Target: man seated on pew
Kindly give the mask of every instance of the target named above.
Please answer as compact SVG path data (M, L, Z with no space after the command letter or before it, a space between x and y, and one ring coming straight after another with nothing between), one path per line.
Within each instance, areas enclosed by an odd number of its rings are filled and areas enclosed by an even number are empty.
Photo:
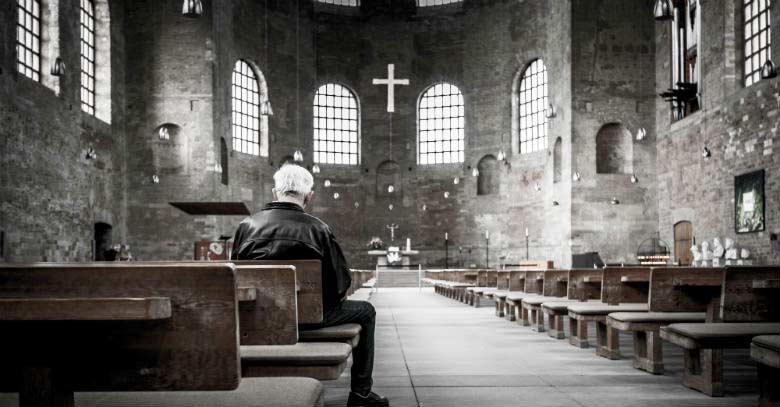
M321 261L323 278L323 322L317 328L356 323L361 326L359 345L352 351L353 361L351 372L351 391L348 401L349 407L370 406L389 406L389 400L371 392L374 350L375 309L369 302L345 300L347 291L351 284L350 270L342 251L328 225L317 218L304 212L304 208L310 203L313 197L313 176L304 167L285 163L274 175L275 186L273 190L274 202L268 203L261 211L242 221L235 234L233 260L290 260L317 259Z

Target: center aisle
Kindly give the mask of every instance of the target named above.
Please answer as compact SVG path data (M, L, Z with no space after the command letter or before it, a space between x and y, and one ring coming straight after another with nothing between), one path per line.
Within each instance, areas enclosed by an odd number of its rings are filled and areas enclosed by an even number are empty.
M465 406L488 407L529 406L539 407L554 406L657 406L661 407L747 406L754 407L757 403L755 369L746 353L727 354L728 364L737 363L738 369L727 372L727 398L711 398L686 388L680 383L682 353L672 347L665 349L668 372L664 375L654 376L632 368L630 337L622 338L623 361L612 361L596 356L593 349L578 349L530 329L494 316L492 303L476 309L433 293L433 289L399 288L384 288L370 297L377 310L376 355L374 375L376 393L390 398L392 407L414 407ZM326 406L345 406L349 385L348 371L336 382L326 382Z

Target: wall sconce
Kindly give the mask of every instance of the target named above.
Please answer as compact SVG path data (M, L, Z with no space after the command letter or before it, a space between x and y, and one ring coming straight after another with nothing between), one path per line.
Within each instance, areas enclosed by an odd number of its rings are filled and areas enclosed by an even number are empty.
M613 197L610 203L612 204L610 205L619 205L620 203L620 201L615 197Z
M427 211L427 205L423 204L421 208L422 211Z
M392 211L394 209L394 205L393 204L389 204L388 207L389 211Z
M274 112L271 105L270 100L266 100L261 104L260 113L261 115L266 116L274 116Z
M556 107L552 104L549 104L546 110L546 117L549 119L555 118L557 115L557 111Z
M453 180L453 184L456 185L458 185L460 181L460 178L459 177L455 177Z
M55 61L52 66L50 72L52 76L59 77L65 74L66 67L61 57L56 57Z
M293 155L293 158L294 162L298 163L303 162L303 155L301 151L300 150L296 150Z
M479 175L480 174L478 169L476 168L475 167L472 171L472 176L474 177L478 177Z
M443 194L445 199L449 198L450 197L450 193L448 192L444 192L444 194Z
M537 182L534 187L535 191L540 192L541 192L542 188L540 184Z
M320 165L315 164L312 167L312 173L314 174L318 174L322 171L321 170L319 166Z
M96 158L97 158L95 149L93 147L89 147L86 153L86 154L85 158L88 160L96 160Z
M657 21L668 21L673 19L673 6L670 0L656 0L654 7L654 19Z
M572 180L575 182L579 182L581 179L581 174L579 172L575 172L572 177Z
M709 159L712 155L711 150L706 146L703 147L702 157L705 159Z
M645 128L640 128L637 130L636 139L636 140L641 142L642 141L646 138L647 133Z
M160 180L159 176L156 174L154 174L151 179L154 184L159 184Z
M630 181L632 184L636 184L638 183L638 179L635 173L634 172L631 176Z
M337 192L336 191L333 195L333 199L336 200L338 200L340 196L341 195Z
M183 16L190 18L197 18L201 16L203 12L203 8L201 0L183 0L182 12Z
M324 183L324 187L327 188L331 187L331 181L329 180L325 180Z
M354 206L356 209L360 207L360 203L356 201L354 204Z
M506 157L506 156L504 152L502 148L498 153L497 155L497 159L500 161L505 161Z
M387 192L389 193L393 193L394 191L394 185L389 185L387 188Z
M761 77L763 80L775 78L777 76L777 72L775 67L772 61L768 59L764 64L762 67L761 73Z

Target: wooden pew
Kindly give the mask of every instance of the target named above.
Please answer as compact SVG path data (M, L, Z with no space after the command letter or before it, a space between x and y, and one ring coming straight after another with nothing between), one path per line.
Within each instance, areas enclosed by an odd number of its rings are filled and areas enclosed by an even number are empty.
M271 405L289 401L291 391L302 391L313 396L309 402L295 405L322 405L322 385L311 379L251 379L241 382L239 344L237 279L232 265L212 263L149 264L127 263L99 264L37 264L7 264L0 267L0 359L0 392L19 392L20 406L74 406L74 392L98 392L148 391L148 393L98 395L84 394L84 398L105 397L129 401L123 405L160 405L160 400L180 396L159 391L202 391L203 405L237 406L248 399L259 405ZM284 392L273 391L281 386Z
M567 291L567 299L562 301L553 300L542 303L542 310L546 316L549 322L547 330L549 336L559 339L563 339L566 337L564 327L564 320L568 315L568 307L573 303L594 301L601 299L601 279L603 275L603 270L599 269L574 269L568 270L566 287ZM577 324L570 321L571 336L575 335ZM585 336L587 339L587 330Z
M683 384L710 396L724 396L723 375L723 349L749 348L752 340L756 336L780 334L780 297L776 283L780 281L780 267L725 267L723 275L719 300L714 302L710 309L707 323L672 324L661 328L660 333L661 338L683 348L684 352L684 365ZM683 287L710 287L710 290L717 289L715 280L704 281L698 280L678 280L673 283Z
M480 307L481 298L497 290L497 279L498 275L497 270L480 270L478 273L478 277L477 286L471 289L471 305L476 308Z
M722 278L722 269L704 268L652 268L648 273L621 276L621 281L626 282L628 287L634 287L638 290L648 289L648 312L620 312L610 314L607 319L608 332L607 336L609 340L616 340L619 332L632 332L634 349L633 363L635 368L654 374L663 374L663 346L660 336L660 328L673 323L704 322L706 310L714 295L719 294L719 289L709 290L711 294L682 285L675 285L673 281L717 281ZM640 291L636 295L644 295Z
M507 302L507 296L510 290L509 288L511 276L511 272L507 270L497 270L497 281L496 290L492 293L495 303L495 316L502 318L505 316L505 309Z
M525 280L527 271L523 270L509 270L508 292L506 296L505 305L505 318L510 321L516 321L520 312L516 312L520 307L522 299L525 295Z
M323 316L322 289L322 277L321 264L319 260L243 260L232 262L237 265L290 265L295 267L296 275L298 286L298 324L317 324L322 322Z
M541 295L527 297L522 300L523 315L527 315L530 323L531 329L537 332L546 332L544 314L542 310L542 304L549 301L561 302L567 300L568 270L546 270L540 274L539 272L529 273L528 281L535 278L537 287L541 279L542 287Z
M780 387L777 386L780 381L780 335L773 335L771 336L760 336L753 338L751 345L751 357L758 365L759 387L760 392L759 403L760 407L780 406Z

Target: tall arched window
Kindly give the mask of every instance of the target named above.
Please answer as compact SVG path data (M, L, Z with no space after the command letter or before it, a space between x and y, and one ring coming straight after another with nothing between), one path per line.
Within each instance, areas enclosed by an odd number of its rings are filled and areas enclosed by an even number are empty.
M418 163L423 165L464 162L465 157L465 107L463 95L457 86L446 83L440 83L432 86L423 93L419 101L418 112Z
M39 0L17 0L17 40L16 44L17 56L17 71L22 74L36 81L40 81L41 65L41 4Z
M260 104L267 100L267 92L264 80L259 72L254 70L250 64L243 60L238 60L235 65L232 77L232 131L233 149L243 153L255 155L267 156L267 116L260 116Z
M761 76L760 71L768 59L771 59L771 17L770 19L771 0L743 0L744 28L744 70L745 86L749 86L760 80Z
M315 163L334 164L358 165L360 161L360 117L357 97L347 88L339 84L329 83L319 87L316 93L314 101L314 159Z
M548 121L546 113L548 102L548 80L546 67L541 59L536 59L524 70L518 90L518 102L520 153L524 154L546 149L548 144L547 137L547 127Z
M81 104L82 110L90 114L95 115L95 98L96 58L95 45L96 31L95 10L94 5L92 0L80 0L80 29L81 51Z

